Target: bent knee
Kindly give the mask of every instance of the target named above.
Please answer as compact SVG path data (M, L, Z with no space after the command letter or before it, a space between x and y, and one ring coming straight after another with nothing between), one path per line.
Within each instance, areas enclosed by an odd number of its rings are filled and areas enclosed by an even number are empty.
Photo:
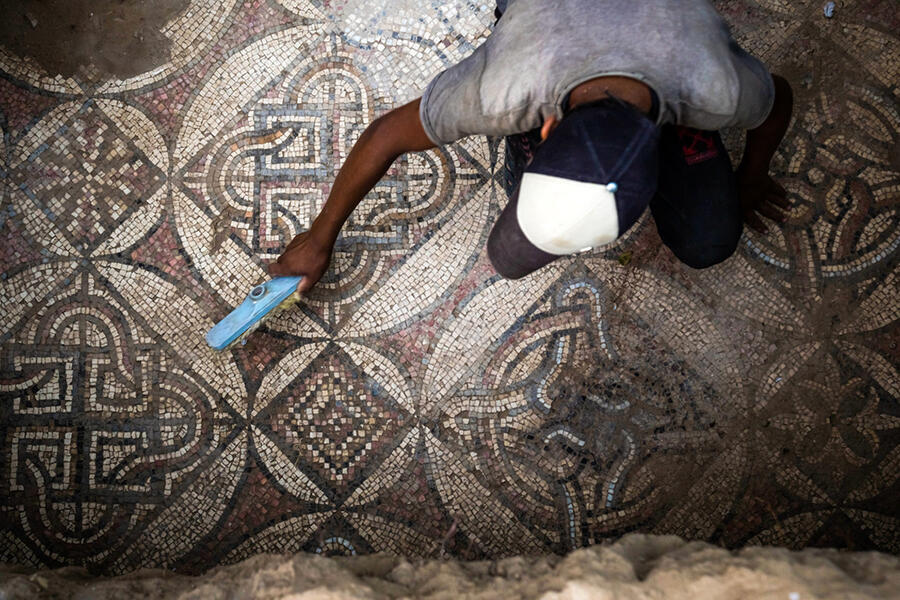
M690 267L696 269L705 269L725 261L727 259L734 254L737 247L737 239L734 243L710 245L692 247L672 248L673 252L680 261Z

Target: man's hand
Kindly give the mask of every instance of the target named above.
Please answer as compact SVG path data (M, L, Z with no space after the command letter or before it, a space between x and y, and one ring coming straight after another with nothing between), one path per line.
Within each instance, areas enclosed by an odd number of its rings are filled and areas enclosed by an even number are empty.
M769 230L761 219L760 215L782 224L786 218L782 210L788 210L790 206L785 189L768 174L760 177L750 178L742 177L738 173L738 193L743 213L744 221L755 230L761 233L765 233Z
M793 107L793 96L791 87L785 79L777 75L772 75L775 91L773 107L768 117L759 127L748 131L743 159L737 170L737 185L745 222L755 230L765 233L768 229L758 215L764 216L778 222L783 222L785 218L780 209L787 209L789 205L784 188L774 181L768 173L771 161L789 125Z
M317 283L329 266L333 248L333 244L323 243L306 231L295 236L278 259L268 265L269 274L273 276L304 276L298 286L298 291L302 293L308 290Z

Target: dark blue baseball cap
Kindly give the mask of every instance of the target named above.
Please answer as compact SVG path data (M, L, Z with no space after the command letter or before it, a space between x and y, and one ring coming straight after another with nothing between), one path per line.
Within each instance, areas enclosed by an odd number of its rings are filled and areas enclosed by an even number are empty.
M612 242L635 223L647 206L656 191L658 175L659 129L652 120L629 104L614 98L606 98L596 102L579 106L567 113L545 141L537 147L532 161L525 169L520 183L492 229L487 245L489 257L497 272L508 278L521 278L560 257Z

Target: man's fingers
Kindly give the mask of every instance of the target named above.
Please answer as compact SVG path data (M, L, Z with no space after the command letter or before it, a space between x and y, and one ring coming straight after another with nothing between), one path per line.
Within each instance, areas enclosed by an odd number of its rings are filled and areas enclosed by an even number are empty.
M772 193L769 193L766 198L769 202L783 209L790 209L790 203L786 196Z
M292 269L287 268L285 265L274 262L268 264L268 272L271 277L286 276L291 276L302 275L302 280L298 283L297 290L299 293L303 293L312 288L315 283L313 279Z
M770 186L771 190L770 191L779 196L786 199L787 193L783 186L778 182L770 177Z
M298 285L298 290L304 291L312 286L312 283L308 277L296 269L287 268L284 264L274 263L270 263L268 266L268 272L271 277L286 276L302 276L303 278Z
M767 233L768 229L759 217L752 211L746 211L744 217L745 222L753 229L760 233Z
M283 262L279 263L275 262L276 263L269 263L268 270L269 274L277 276L298 276L303 275L302 267L290 266Z
M774 221L778 222L782 222L785 220L785 216L774 206L770 204L766 203L762 203L757 207L757 211L764 216Z

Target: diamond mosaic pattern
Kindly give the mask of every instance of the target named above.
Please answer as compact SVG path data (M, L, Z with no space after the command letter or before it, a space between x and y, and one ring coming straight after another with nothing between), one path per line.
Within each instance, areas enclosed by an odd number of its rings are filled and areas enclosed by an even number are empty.
M815 1L717 0L741 44L793 82L796 115L773 167L793 203L787 222L764 235L748 230L735 257L706 271L684 268L661 244L649 215L610 248L555 263L520 281L504 281L492 272L483 245L503 205L501 140L477 138L399 159L344 229L330 272L300 306L268 322L246 345L220 355L206 348L202 334L266 277L264 266L317 213L345 156L365 126L383 112L417 96L435 73L464 57L490 33L493 6L375 0L335 3L291 0L227 3L192 0L165 28L173 55L156 69L124 80L56 76L5 50L0 51L0 264L0 560L35 565L83 564L105 574L156 566L194 572L263 552L393 553L471 558L566 551L633 531L675 534L722 544L826 545L900 553L900 378L898 374L900 138L900 18L891 1L846 1L829 21ZM730 151L739 152L741 132L724 132Z

